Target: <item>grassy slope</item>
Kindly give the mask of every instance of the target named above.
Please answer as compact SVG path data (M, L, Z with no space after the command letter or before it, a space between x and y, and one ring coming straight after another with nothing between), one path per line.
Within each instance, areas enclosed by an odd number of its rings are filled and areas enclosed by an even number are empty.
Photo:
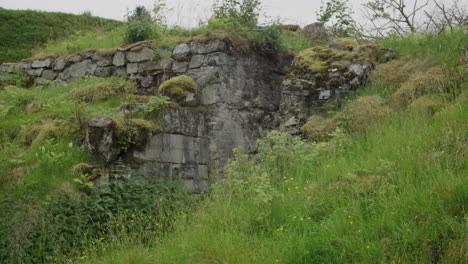
M54 13L25 10L14 10L0 9L0 63L5 62L12 62L31 57L33 48L42 45L51 40L60 39L78 32L100 29L106 31L122 25L122 22L95 17L87 15L76 15L61 13Z
M232 165L232 170L224 184L218 185L210 200L186 221L179 222L175 231L149 249L124 243L111 245L115 250L109 253L94 254L89 263L462 263L466 260L466 206L468 202L467 181L468 170L466 161L468 133L466 123L468 111L467 91L456 98L447 94L446 108L434 115L423 112L396 108L390 119L371 129L365 135L339 134L327 144L312 145L298 141L294 143L284 135L272 134L268 140L276 142L275 148L266 143L257 158L258 163L252 163L253 158L240 155ZM464 38L463 31L436 37L422 36L384 41L388 45L394 47L401 54L426 59L428 64L444 65L459 76L466 73L459 65L461 57L460 43ZM359 92L363 95L382 95L389 103L395 88L371 83ZM466 83L458 79L450 85L451 92L466 87Z

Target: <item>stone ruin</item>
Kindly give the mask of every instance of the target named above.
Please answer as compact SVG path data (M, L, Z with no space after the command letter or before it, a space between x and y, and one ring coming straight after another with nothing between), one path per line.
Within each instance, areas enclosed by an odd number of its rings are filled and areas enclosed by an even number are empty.
M160 118L161 132L155 135L144 145L136 146L124 153L115 148L116 140L111 128L112 121L102 117L96 117L89 121L87 143L89 149L105 159L110 165L120 156L139 174L152 178L182 179L187 189L205 192L215 176L220 175L228 159L233 158L233 149L239 147L248 152L255 152L255 141L273 129L285 128L295 132L317 108L331 102L346 92L354 90L363 83L379 58L388 56L387 50L368 45L356 46L332 45L328 48L314 48L301 52L295 59L290 56L267 56L253 51L237 53L228 40L212 40L205 43L197 42L183 43L171 48L155 48L145 46L136 50L118 51L111 54L101 54L97 52L87 52L67 58L52 58L0 65L0 78L8 78L8 74L22 72L34 80L36 85L46 88L72 79L91 76L102 77L117 76L136 80L139 86L138 93L142 95L159 95L158 88L161 83L175 76L184 75L190 76L200 88L198 94L189 98L178 108L164 110Z

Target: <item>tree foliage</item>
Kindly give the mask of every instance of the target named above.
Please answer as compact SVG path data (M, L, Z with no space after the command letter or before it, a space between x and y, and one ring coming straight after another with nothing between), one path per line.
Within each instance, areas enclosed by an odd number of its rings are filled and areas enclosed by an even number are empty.
M242 24L242 25L253 26L257 25L258 22L259 12L261 8L261 4L260 0L218 0L212 5L213 13L213 17L220 19L231 19L236 21Z
M319 10L316 14L319 22L326 24L327 23L331 23L331 29L333 34L342 37L348 37L353 34L356 30L356 23L353 17L353 12L349 4L348 0L328 0L323 2Z

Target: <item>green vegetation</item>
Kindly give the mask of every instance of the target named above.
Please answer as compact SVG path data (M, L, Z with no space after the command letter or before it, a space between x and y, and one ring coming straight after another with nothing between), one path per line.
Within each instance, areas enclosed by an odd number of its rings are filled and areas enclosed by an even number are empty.
M91 260L83 263L374 263L378 262L419 263L463 263L466 259L466 205L468 201L467 184L467 144L466 115L468 111L466 91L461 93L462 83L458 72L452 68L450 86L431 95L442 99L444 103L435 113L430 107L425 110L402 109L393 104L392 95L414 75L421 72L420 67L416 67L402 80L396 78L394 83L371 83L359 91L355 99L351 98L332 118L347 118L345 123L337 122L343 129L331 129L326 142L312 144L279 132L272 132L258 143L259 152L255 155L245 155L240 151L228 167L226 178L215 184L209 198L185 221L179 222L171 233L150 245L112 244L109 253L92 255ZM425 58L430 65L440 54L425 53L402 60L407 61ZM447 61L454 54L462 55L461 50L448 46L442 52L447 53ZM408 42L404 48L411 49L421 44L420 38L417 42ZM362 120L375 113L370 126ZM459 34L455 32L438 37L449 38ZM316 117L310 120L318 122L326 119ZM427 36L426 41L430 42L433 36ZM414 103L427 97L422 95Z
M74 15L62 13L56 13L42 12L27 10L12 10L0 9L0 39L0 63L17 61L31 57L33 48L41 46L47 42L64 38L70 35L74 35L79 32L86 32L90 31L101 32L105 32L122 25L121 22L85 15Z
M466 122L468 110L468 94L466 90L466 51L463 47L464 30L455 30L436 35L414 35L381 39L379 43L395 49L400 58L378 66L369 83L324 116L314 114L302 128L307 140L274 130L258 141L256 154L246 154L240 149L235 150L236 156L227 166L225 177L213 185L210 193L198 196L185 194L180 183L159 182L140 176L131 176L119 160L109 169L94 163L97 158L81 150L87 120L93 117L109 117L114 120L117 138L123 153L131 146L140 144L159 131L158 118L161 108L179 106L168 101L169 97L135 96L136 83L118 78L87 78L45 89L30 87L30 80L19 74L0 84L0 250L0 263L305 263L465 263L467 258L466 227L468 196L468 132ZM238 1L221 1L227 8L231 2L234 9L219 9L220 14L199 28L190 30L177 28L167 29L150 44L161 46L194 40L203 42L215 39L227 40L233 52L258 52L269 55L284 51L298 51L298 64L291 69L292 74L308 74L311 79L320 79L333 67L345 69L348 59L375 61L383 50L372 44L360 45L349 39L334 42L338 50L312 46L299 31L285 30L277 26L251 29L257 18L255 1L242 1L252 4L253 9L242 10ZM71 36L63 42L50 41L46 48L35 50L38 58L54 54L62 56L92 48L110 54L125 41L123 28L101 34L102 39L95 42L91 32ZM159 91L176 99L199 91L196 84L189 76L178 76L162 84ZM234 16L242 17L242 11L247 12L247 22L231 21ZM93 181L107 183L96 189ZM203 106L194 111L207 112Z

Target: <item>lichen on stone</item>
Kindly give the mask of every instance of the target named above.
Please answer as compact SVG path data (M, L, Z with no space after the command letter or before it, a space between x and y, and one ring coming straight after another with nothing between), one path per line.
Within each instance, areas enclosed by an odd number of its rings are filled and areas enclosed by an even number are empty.
M166 95L174 99L179 100L185 98L189 93L198 94L198 86L191 77L184 75L180 75L164 82L160 86L158 90L162 95Z

